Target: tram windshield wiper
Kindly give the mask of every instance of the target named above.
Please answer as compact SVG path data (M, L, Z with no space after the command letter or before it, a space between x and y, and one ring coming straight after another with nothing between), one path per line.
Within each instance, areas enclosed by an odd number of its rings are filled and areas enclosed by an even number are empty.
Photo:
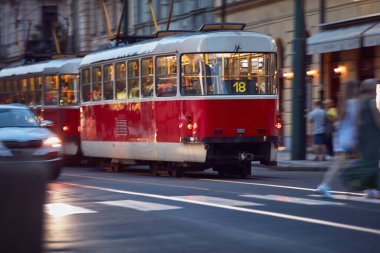
M234 49L233 55L232 55L231 59L230 59L228 64L226 68L227 69L229 69L233 61L233 60L237 53L240 48L240 45L236 45Z

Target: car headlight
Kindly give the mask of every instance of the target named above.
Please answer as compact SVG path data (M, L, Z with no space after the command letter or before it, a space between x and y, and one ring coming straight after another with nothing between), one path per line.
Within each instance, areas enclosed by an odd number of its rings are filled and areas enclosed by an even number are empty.
M44 144L49 146L57 148L57 147L61 147L62 146L62 142L61 142L60 138L56 137L51 137L47 138L45 141L44 139Z

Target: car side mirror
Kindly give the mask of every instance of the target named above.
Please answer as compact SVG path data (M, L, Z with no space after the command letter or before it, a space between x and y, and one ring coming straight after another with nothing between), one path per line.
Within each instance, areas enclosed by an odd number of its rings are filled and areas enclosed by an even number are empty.
M40 125L43 127L51 127L55 124L51 121L49 120L44 120L40 122Z

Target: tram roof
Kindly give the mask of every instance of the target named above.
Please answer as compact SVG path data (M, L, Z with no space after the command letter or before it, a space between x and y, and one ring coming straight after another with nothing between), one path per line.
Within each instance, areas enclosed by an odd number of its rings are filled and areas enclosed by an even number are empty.
M176 52L180 53L218 53L233 52L236 50L236 46L239 46L239 52L276 52L277 48L274 41L270 36L256 32L229 30L225 30L221 31L213 31L205 32L201 31L195 32L190 32L178 34L161 38L153 39L137 43L100 51L94 52L85 56L81 62L81 66L103 61L114 60L121 58L153 54L170 53Z
M79 73L78 68L83 58L68 58L64 59L57 59L41 62L31 64L5 68L0 71L0 78L15 76L25 75L32 74L77 74Z

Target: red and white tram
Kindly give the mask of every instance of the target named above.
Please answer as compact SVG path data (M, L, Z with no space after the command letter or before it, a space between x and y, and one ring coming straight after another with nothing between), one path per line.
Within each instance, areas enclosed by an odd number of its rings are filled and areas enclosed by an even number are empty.
M80 151L79 126L79 72L78 68L82 58L65 58L63 59L58 59L6 68L0 71L0 103L19 103L24 104L32 108L41 119L50 120L55 124L50 128L63 139L64 146L64 155L69 156L74 156L78 155Z
M244 176L251 173L251 161L258 161L268 164L276 164L278 140L275 131L277 100L276 69L276 45L271 37L259 33L244 31L244 24L203 25L199 31L182 33L98 52L92 53L84 57L80 67L82 100L81 105L81 131L82 151L85 156L96 158L103 162L109 162L117 170L119 164L149 163L154 172L159 168L165 168L171 175L178 176L186 171L212 168L222 174L238 174Z

